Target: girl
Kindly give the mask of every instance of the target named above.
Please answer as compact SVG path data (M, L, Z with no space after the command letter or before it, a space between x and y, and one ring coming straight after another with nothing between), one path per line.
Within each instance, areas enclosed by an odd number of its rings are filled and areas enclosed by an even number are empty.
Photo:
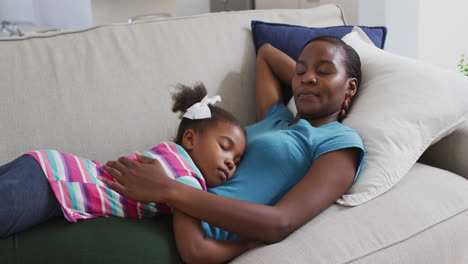
M355 131L339 122L346 116L361 79L360 59L357 53L338 37L318 37L305 44L297 62L270 44L263 45L257 54L256 73L256 106L258 123L246 128L248 135L247 150L242 162L232 180L226 184L203 192L166 179L161 172L158 162L139 155L140 164L126 159L107 163L105 167L119 182L110 182L110 187L137 200L168 202L183 213L204 221L203 226L206 235L222 239L231 239L234 235L270 243L279 242L334 203L351 185L357 178L364 154L362 141ZM291 85L298 114L294 117L285 106L282 91L282 84ZM198 259L196 253L186 256L187 260Z
M169 205L153 203L142 203L127 198L108 188L100 179L114 182L113 178L103 170L98 162L51 150L42 150L27 153L14 161L0 167L0 200L2 204L0 211L0 236L5 237L45 221L55 216L62 215L69 221L75 222L79 219L113 216L132 218L152 217L157 214L171 212ZM192 88L182 85L178 85L178 92L173 95L174 104L172 111L181 113L181 122L174 142L166 141L143 154L159 161L166 175L180 182L205 191L207 187L214 187L222 184L232 177L242 157L245 147L245 132L236 119L230 113L212 104L220 100L219 96L211 98L206 98L207 90L200 82ZM250 248L250 244L240 240L233 242L218 242L204 238L200 222L176 213L174 217L174 226L192 238L200 238L201 243L207 243L211 247L221 247L221 257L215 260L225 261ZM129 159L136 160L136 156Z

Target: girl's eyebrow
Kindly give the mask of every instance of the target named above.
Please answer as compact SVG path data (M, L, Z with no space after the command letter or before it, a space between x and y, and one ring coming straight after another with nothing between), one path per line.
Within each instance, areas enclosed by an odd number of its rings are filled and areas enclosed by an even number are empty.
M221 136L221 138L226 139L228 141L231 146L236 144L234 142L229 136L223 136L225 135Z

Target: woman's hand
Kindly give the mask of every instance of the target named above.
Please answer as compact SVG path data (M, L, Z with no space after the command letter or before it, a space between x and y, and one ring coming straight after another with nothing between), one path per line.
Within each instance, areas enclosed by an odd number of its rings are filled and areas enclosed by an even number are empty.
M166 202L165 197L174 181L167 176L159 161L137 153L136 156L140 162L134 161L125 157L121 157L116 161L108 161L102 168L118 181L112 181L101 177L97 177L111 188L124 196L128 198L142 202Z

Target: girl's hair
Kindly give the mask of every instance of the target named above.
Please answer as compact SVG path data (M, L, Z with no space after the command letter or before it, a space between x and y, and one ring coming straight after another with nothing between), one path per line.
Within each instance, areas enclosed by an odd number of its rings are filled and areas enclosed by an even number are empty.
M180 112L180 116L181 120L176 137L174 140L175 143L181 145L183 136L187 129L192 129L196 132L202 133L204 129L217 124L220 121L227 121L242 128L238 120L229 112L217 106L212 105L208 105L211 112L211 118L194 120L183 117L183 115L189 107L196 103L201 101L207 94L207 90L202 82L198 82L192 87L181 84L176 85L176 92L172 94L173 103L172 112Z
M362 73L361 72L361 63L360 58L358 54L354 49L339 38L334 36L319 36L310 40L302 46L301 53L306 46L312 42L317 41L323 41L328 42L342 48L344 52L346 70L348 77L352 78L356 78L359 87L361 80Z

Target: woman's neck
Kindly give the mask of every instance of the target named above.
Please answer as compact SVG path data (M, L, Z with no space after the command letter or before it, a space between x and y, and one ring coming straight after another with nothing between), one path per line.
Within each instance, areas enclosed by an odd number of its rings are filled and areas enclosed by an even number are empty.
M311 117L303 116L299 114L297 114L294 120L290 125L294 125L295 124L301 119L303 119L307 121L311 126L315 127L319 127L333 122L338 121L338 119L339 113L335 113L333 114L328 116L322 117L316 118L318 117Z

